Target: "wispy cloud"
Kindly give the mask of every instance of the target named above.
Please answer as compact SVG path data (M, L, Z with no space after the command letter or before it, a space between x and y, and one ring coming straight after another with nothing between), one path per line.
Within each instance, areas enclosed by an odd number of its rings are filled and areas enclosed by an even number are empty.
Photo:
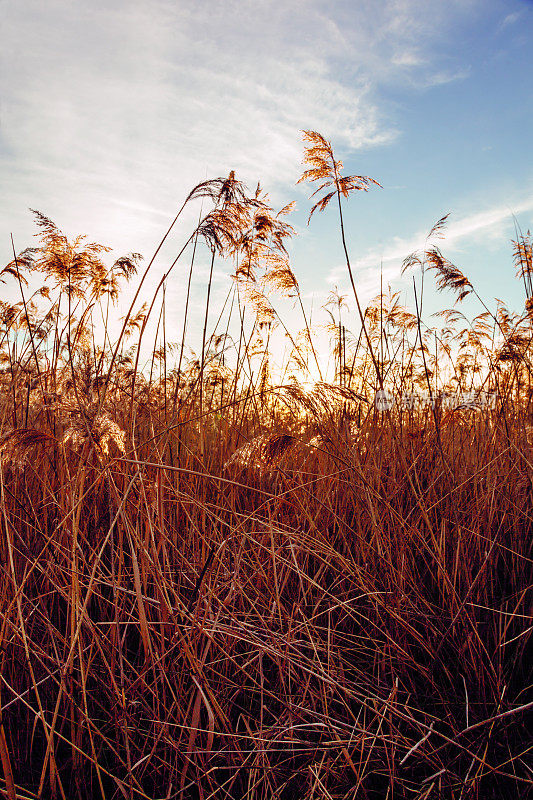
M69 230L90 229L120 248L133 236L140 246L154 238L161 214L171 210L191 185L211 174L236 169L248 181L260 179L276 191L293 184L301 155L300 128L318 128L344 147L353 148L389 143L398 133L375 93L381 83L419 72L421 82L436 83L454 79L454 72L436 72L430 45L462 10L454 4L445 14L438 0L389 0L377 6L369 0L339 0L331 9L318 0L288 0L284 4L263 0L227 0L223 3L159 0L120 1L108 7L97 0L84 4L62 0L17 2L9 0L3 5L3 168L6 184L2 210L11 227L27 231L30 223L21 216L28 205L40 206Z
M457 252L463 244L476 242L477 237L482 236L485 244L490 237L501 242L502 236L512 223L514 217L533 210L533 194L512 205L498 205L477 213L466 215L458 219L450 218L446 227L442 247L449 253ZM379 289L380 277L380 266L384 268L384 280L389 281L398 279L401 274L401 264L409 254L424 248L427 242L428 231L419 231L408 238L396 237L381 250L371 249L364 256L353 260L353 268L357 271L362 287L366 286L373 295ZM328 284L345 285L346 266L342 264L334 267L328 275Z
M502 21L500 27L504 28L508 26L513 25L523 16L523 11L517 11L506 15Z
M428 75L423 84L424 88L441 86L458 81L463 80L468 77L471 68L464 68L454 71L442 70L429 75Z
M425 63L420 54L410 49L394 54L392 58L392 63L399 67L417 67Z
M268 184L294 180L300 156L299 128L327 127L329 134L343 139L350 147L383 143L395 134L381 120L367 80L356 76L347 84L335 77L327 61L332 52L347 48L337 27L292 1L277 12L271 3L178 4L159 2L117 3L110 11L97 3L85 5L58 0L44 7L37 2L4 5L4 74L2 124L5 204L9 204L10 225L18 225L17 212L33 204L58 217L64 226L89 225L121 242L117 230L129 234L137 228L147 209L170 210L195 182L233 168L252 182L259 177Z

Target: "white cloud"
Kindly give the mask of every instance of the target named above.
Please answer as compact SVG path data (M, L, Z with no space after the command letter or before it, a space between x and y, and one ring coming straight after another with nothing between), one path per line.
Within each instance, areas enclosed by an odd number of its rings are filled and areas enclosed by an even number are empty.
M435 241L448 252L457 252L465 242L472 243L482 237L483 244L487 245L489 239L500 243L514 216L533 210L533 195L512 205L498 205L478 213L466 215L456 221L451 215L445 229L443 242ZM363 295L373 296L379 291L380 279L380 265L383 265L383 282L397 280L401 275L401 266L404 259L410 254L426 246L428 231L420 231L408 238L395 237L383 250L371 249L364 256L353 260L352 266L358 277L358 282L361 286ZM346 264L341 264L331 269L327 279L329 284L346 285Z
M406 51L397 53L392 59L392 64L401 67L414 67L422 65L424 63L424 59L419 54L412 50L406 50Z
M511 206L506 204L491 208L479 213L470 215L450 224L445 240L451 245L455 245L459 240L481 234L486 240L486 236L494 234L500 238L503 225L507 226L514 216L533 210L533 195Z
M522 11L518 11L509 14L505 16L501 23L501 29L506 27L515 24L522 16Z
M53 0L45 6L32 0L24 3L6 2L3 7L2 163L5 189L0 200L2 256L8 258L9 231L24 246L33 232L28 207L37 207L52 217L69 235L84 232L119 249L149 251L156 245L162 226L191 187L202 179L234 170L253 185L257 179L275 192L294 185L302 152L299 130L306 127L317 128L352 148L389 141L396 133L382 121L368 79L351 71L349 38L317 2L206 2L120 2L109 8L94 0L88 4ZM338 53L350 66L347 80L328 61Z
M429 75L422 84L424 88L441 86L467 78L470 72L470 68L465 68L452 71L442 70Z
M250 182L259 178L270 188L283 190L297 178L301 155L300 128L316 128L344 147L354 148L390 142L398 133L381 109L375 92L380 83L419 71L425 84L456 79L458 73L435 70L427 53L462 5L453 4L445 14L437 0L389 0L377 5L369 0L340 0L332 6L320 0L227 0L223 2L187 0L136 0L107 6L98 0L86 3L61 0L16 2L9 0L3 4L2 127L5 183L4 208L14 229L29 229L21 216L28 205L40 207L68 229L87 229L121 247L132 234L142 244L154 238L161 212L171 214L176 203L198 179L234 168Z

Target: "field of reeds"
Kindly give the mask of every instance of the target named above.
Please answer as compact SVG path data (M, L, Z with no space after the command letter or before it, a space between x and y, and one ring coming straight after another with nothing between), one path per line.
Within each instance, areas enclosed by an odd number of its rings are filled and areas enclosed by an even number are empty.
M221 314L210 308L211 278L195 358L184 347L187 317L180 332L168 331L164 305L165 274L149 299L145 287L155 266L134 253L114 261L100 245L68 240L51 220L36 212L37 245L14 255L1 278L21 300L1 303L0 628L0 794L9 800L37 798L301 800L475 800L529 798L533 784L533 613L532 240L519 232L509 251L526 294L522 314L477 297L475 285L442 254L445 217L430 231L425 248L404 261L414 280L412 308L401 307L397 294L382 294L366 308L359 298L342 211L351 193L376 188L370 178L343 175L327 140L307 131L304 180L320 187L312 210L336 217L356 314L349 317L338 294L330 303L333 368L327 373L287 255L289 207L276 215L261 190L250 194L234 175L195 186L182 208L202 199L203 215L174 262L191 277L199 249L233 274L232 301ZM302 321L298 332L287 329L288 357L280 380L273 375L269 345L273 329L283 324L274 309L277 296L290 297ZM423 310L423 283L435 283L452 306L430 327ZM115 336L107 322L117 316L115 304L127 282L132 301ZM374 402L375 392L389 392L396 402L379 411ZM471 393L469 402L445 404L446 393ZM427 403L403 403L402 396L426 392ZM157 345L150 350L145 333L157 322ZM481 391L491 393L493 404L475 402ZM462 314L466 296L478 315ZM180 210L165 238L180 224Z

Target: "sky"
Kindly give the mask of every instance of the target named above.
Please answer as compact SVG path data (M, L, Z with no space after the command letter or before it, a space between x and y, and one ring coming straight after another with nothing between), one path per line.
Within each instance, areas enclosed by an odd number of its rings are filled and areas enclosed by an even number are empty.
M389 283L410 301L411 277L401 277L401 260L422 244L429 229L443 214L451 213L442 251L467 274L488 303L499 296L519 311L523 302L522 290L514 275L510 242L516 221L524 232L530 227L533 209L533 165L531 159L533 2L522 0L253 0L119 0L111 4L95 0L1 0L0 97L0 258L11 261L10 233L18 251L33 243L35 228L29 207L42 211L70 236L82 233L113 248L115 256L135 250L149 259L189 189L206 178L227 175L231 169L253 188L259 180L276 208L294 199L298 208L290 219L298 234L291 244L291 260L306 303L318 322L323 316L321 308L332 288L348 293L348 281L333 207L308 222L310 188L296 183L302 171L302 129L317 130L331 141L348 174L370 175L384 187L352 196L345 207L347 239L361 297L366 302ZM186 212L155 264L141 299L146 299L189 234L199 212L197 205ZM167 283L168 336L179 335L187 262L179 263ZM192 344L201 322L208 265L200 261L193 289ZM228 289L230 264L215 265L213 318ZM427 314L452 298L428 298ZM126 295L115 316L125 313Z

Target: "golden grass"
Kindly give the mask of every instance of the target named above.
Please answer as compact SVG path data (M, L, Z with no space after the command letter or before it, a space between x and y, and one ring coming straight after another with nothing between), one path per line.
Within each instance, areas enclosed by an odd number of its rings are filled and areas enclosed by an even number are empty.
M254 340L241 323L231 368L225 360L229 328L209 334L207 306L199 358L186 360L183 346L154 348L151 370L139 371L140 347L156 298L141 311L136 306L148 264L117 342L94 342L96 310L107 320L122 281L132 279L141 259L135 253L106 267L100 246L68 241L51 221L39 214L40 247L24 251L3 271L22 291L20 304L2 304L1 432L0 717L1 795L12 798L227 798L466 799L528 797L533 784L531 659L533 566L531 380L529 300L523 316L485 309L472 322L450 309L439 332L424 328L419 289L413 313L399 306L398 296L382 296L361 313L361 333L351 338L337 314L331 323L336 379L306 388L294 380L274 387L269 376L269 333L277 318L267 288L300 297L283 242L293 231L259 190L251 198L233 174L195 187L186 203L201 197L214 204L187 241L205 240L212 256L232 259L237 297L230 313L243 320L243 301L255 314ZM446 223L444 217L433 229L425 252L411 256L406 265L436 270L438 285L464 295L475 288L433 243ZM342 178L327 140L308 131L308 164L319 160L333 198L368 186L371 179ZM452 386L462 391L482 386L498 394L493 410L447 409L437 393ZM434 406L377 412L371 401L380 386L395 393L426 389ZM304 329L290 337L298 375L319 359L302 304ZM517 237L514 258L530 299L531 247L529 237ZM248 371L251 348L262 354L260 370ZM25 279L46 284L28 297Z

